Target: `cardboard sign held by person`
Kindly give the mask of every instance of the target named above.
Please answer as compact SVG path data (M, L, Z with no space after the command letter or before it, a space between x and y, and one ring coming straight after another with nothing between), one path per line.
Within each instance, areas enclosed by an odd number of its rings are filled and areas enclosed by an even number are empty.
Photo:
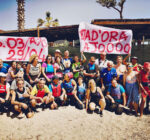
M80 46L80 51L92 53L96 53L101 54L99 53L105 52L108 54L131 54L131 50L132 32L131 30L123 30L117 29L94 25L82 22L79 26L79 30Z
M35 37L14 37L0 36L0 59L2 59L4 61L29 61L29 57L33 54L37 54L39 58L39 61L44 61L46 57L48 54L48 46L47 39L42 37L41 38Z

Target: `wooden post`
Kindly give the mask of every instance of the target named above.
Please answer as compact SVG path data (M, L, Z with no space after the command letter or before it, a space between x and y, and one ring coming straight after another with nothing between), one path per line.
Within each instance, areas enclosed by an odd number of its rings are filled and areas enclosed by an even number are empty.
M37 37L40 37L40 29L38 25L37 28Z

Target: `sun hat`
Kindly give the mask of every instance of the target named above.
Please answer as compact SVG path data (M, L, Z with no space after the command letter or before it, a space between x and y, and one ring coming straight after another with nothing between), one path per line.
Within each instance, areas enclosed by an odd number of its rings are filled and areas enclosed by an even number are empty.
M135 59L138 60L138 57L134 56L132 57L131 58L131 59Z
M60 53L62 52L58 49L56 49L55 52Z
M6 74L2 72L0 72L0 77L6 77Z

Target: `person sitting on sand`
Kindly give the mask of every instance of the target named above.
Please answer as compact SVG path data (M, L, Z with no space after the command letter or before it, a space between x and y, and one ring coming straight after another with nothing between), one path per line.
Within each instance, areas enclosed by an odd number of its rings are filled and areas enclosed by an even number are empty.
M23 113L26 113L24 114L28 117L26 118L31 118L33 115L29 106L30 102L30 90L28 88L24 87L24 80L20 78L20 79L17 80L17 90L16 88L15 92L12 93L12 97L11 101L12 105L14 105L15 112L16 111L20 113L19 116L19 117L23 117Z
M68 74L65 74L64 77L64 79L62 83L62 89L64 89L65 90L67 95L67 99L66 103L70 104L71 105L76 106L76 108L81 109L83 109L83 104L79 99L77 95L77 88L76 90L77 86L76 82L72 79L71 80Z
M86 86L86 85L83 81L83 77L81 76L78 77L77 88L77 95L81 102L82 101L84 104L85 100Z
M6 74L4 73L0 73L0 110L1 112L4 108L5 107L9 107L10 103L10 99L9 101L10 95L10 87L9 83L6 82Z
M21 78L22 79L24 79L24 74L22 75L23 74L18 74L17 78L16 76L15 78L12 82L11 86L10 87L11 93L15 90L17 89L17 83L16 85L17 80ZM28 87L30 91L32 91L32 87L28 82L24 80L24 87Z
M67 98L66 91L65 93L64 87L63 89L60 83L59 77L57 76L53 76L52 81L52 82L49 86L50 93L51 91L53 96L54 96L55 101L59 107L60 106L63 105Z
M98 112L100 115L101 116L103 116L103 111L106 105L105 100L105 99L100 88L96 86L96 84L94 80L92 78L90 81L89 79L88 86L88 87L86 91L86 110L87 112L89 108L90 111L94 111L96 109L96 105L99 106L100 106L100 108Z
M109 87L107 92L107 96L105 97L106 101L106 107L108 110L115 111L116 114L121 115L123 111L123 106L127 105L126 104L126 97L125 90L122 85L121 85L116 82L118 81L114 79L110 82L112 83Z
M43 107L45 107L49 106L51 108L49 109L53 109L57 108L57 104L55 103L54 98L52 95L52 92L50 92L48 87L47 86L46 84L45 86L46 80L44 78L40 78L38 84L34 86L31 92L31 100L32 98L31 103L31 105L33 109L35 109L37 104L40 103L42 103Z

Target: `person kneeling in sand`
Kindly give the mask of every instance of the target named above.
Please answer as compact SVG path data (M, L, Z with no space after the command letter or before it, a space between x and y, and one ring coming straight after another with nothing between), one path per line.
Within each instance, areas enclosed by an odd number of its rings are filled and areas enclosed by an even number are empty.
M52 95L52 94L49 90L49 88L45 85L46 81L44 78L40 78L38 84L34 86L31 92L31 100L32 98L31 103L31 105L33 109L35 109L37 104L40 103L42 103L43 107L44 108L48 106L51 108L49 109L53 109L57 108L57 104L55 103L54 98Z
M65 90L67 95L67 99L66 104L68 105L69 104L73 106L74 106L79 109L83 109L84 105L83 104L79 99L77 95L77 91L76 88L77 90L77 85L75 81L76 80L70 79L70 78L68 74L66 74L65 73L64 78L62 85L62 89L64 89Z
M123 111L123 108L126 104L126 97L125 90L122 85L118 84L116 80L114 79L111 81L112 85L110 85L107 91L107 94L105 100L106 98L106 107L108 110L115 111L116 114L121 115Z
M56 102L58 106L60 106L64 104L67 98L66 91L65 93L64 87L63 89L60 83L59 77L57 76L53 76L52 81L52 82L49 86L50 93L51 91L55 99L55 103Z
M88 86L88 87L86 91L86 110L87 112L89 108L90 111L95 111L96 107L96 105L101 107L100 108L98 112L100 115L101 116L103 116L103 111L106 105L105 100L105 99L100 88L96 86L96 84L94 80L92 78L90 81L89 79Z
M9 98L10 100L10 87L9 83L6 83L6 74L1 72L0 73L0 111L2 111L6 108L4 107L9 108L11 104Z
M30 93L29 89L26 87L24 87L24 80L22 79L18 79L16 85L17 83L17 89L13 92L12 93L12 98L11 102L14 106L15 111L19 112L19 114L20 112L19 117L23 117L23 113L26 113L24 114L28 117L26 118L30 118L33 116L33 112L32 114L30 107L29 109L30 100L30 97L29 93Z

